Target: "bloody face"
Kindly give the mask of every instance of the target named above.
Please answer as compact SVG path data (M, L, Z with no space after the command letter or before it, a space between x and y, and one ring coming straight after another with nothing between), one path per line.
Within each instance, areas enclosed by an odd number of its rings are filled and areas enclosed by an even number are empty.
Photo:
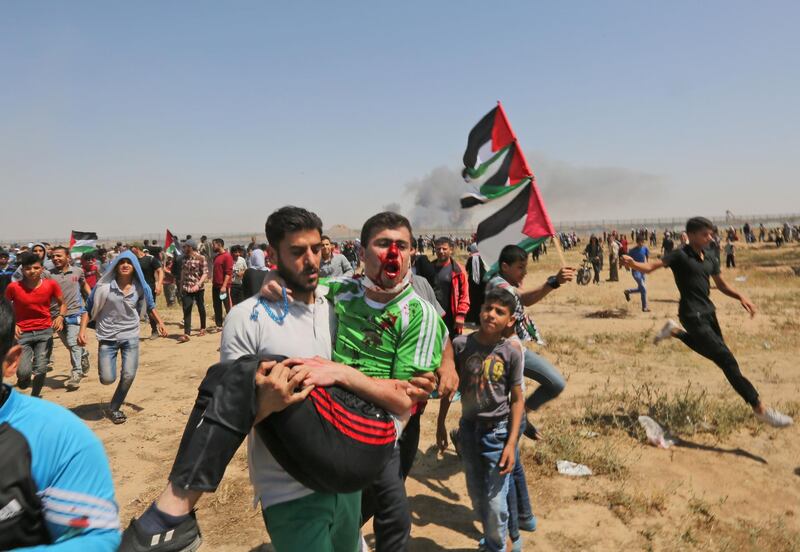
M411 247L410 233L406 227L391 229L385 229L375 234L371 239L364 252L365 272L370 279L379 286L386 289L391 289L400 283L405 277L410 267Z

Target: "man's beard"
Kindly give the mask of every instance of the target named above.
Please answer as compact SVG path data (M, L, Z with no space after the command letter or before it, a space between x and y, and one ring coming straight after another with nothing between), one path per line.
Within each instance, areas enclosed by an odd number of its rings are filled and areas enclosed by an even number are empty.
M313 283L303 282L300 279L296 274L288 270L278 262L277 272L281 276L286 283L287 287L294 291L307 292L312 292L316 290L318 280ZM304 270L302 274L309 275L314 274L318 274L318 270L310 271Z

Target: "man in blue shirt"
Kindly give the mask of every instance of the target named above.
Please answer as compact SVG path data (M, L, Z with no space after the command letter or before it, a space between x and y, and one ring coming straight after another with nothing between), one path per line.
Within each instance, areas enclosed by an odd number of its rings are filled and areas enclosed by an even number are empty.
M639 293L641 298L642 312L650 312L647 303L647 294L645 284L645 274L642 272L633 268L632 275L638 287L624 290L626 301L630 302L630 296L635 293ZM639 234L636 239L637 245L629 251L628 256L638 263L647 263L649 259L649 250L645 243L645 238L644 234Z
M65 552L115 552L120 542L118 508L115 500L110 468L101 442L77 416L59 405L19 393L1 381L14 375L21 356L21 347L13 343L15 322L12 308L5 299L0 300L0 446L0 550L51 550Z

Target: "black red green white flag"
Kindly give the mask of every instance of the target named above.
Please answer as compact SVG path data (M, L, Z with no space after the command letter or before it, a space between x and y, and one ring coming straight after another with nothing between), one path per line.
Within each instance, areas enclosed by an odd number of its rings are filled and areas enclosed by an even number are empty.
M165 254L174 256L179 256L182 254L180 242L178 238L172 233L167 228L166 232L165 243Z
M73 230L71 234L69 247L70 251L70 256L73 258L79 258L84 254L96 250L96 244L98 237L96 233L90 232L77 231Z
M529 252L555 233L536 184L535 177L527 162L500 102L498 106L488 113L470 132L464 158L464 178L474 188L460 199L462 208L470 209L474 221L479 221L476 234L476 241L480 254L493 273L497 270L496 262L503 247L514 243Z

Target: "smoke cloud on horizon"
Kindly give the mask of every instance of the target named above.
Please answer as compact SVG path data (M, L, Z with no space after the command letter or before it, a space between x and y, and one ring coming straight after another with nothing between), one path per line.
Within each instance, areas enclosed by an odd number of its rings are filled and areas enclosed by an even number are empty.
M643 212L630 212L631 208L641 207L663 195L663 177L622 167L604 167L578 166L564 161L553 159L540 152L532 152L527 154L550 217L554 221L591 220L605 218L626 218L621 213L623 208L627 210L631 218ZM472 221L470 211L460 208L459 199L463 194L472 190L462 177L459 170L443 166L433 169L428 175L407 183L401 203L386 204L385 209L402 212L409 217L415 228L460 228L474 225L479 221Z

